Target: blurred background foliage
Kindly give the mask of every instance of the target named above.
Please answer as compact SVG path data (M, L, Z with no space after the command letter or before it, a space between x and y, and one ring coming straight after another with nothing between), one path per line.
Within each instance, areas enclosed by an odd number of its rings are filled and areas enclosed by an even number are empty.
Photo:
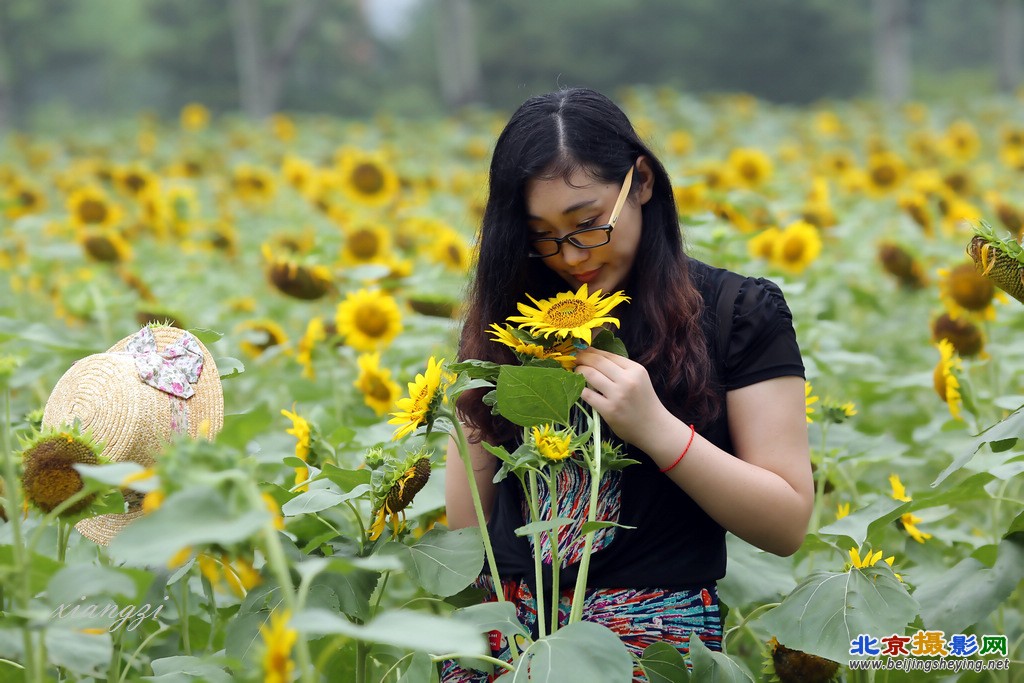
M568 85L586 85L612 93L621 85L665 85L698 93L743 91L773 102L800 104L822 99L882 96L889 100L979 97L1017 88L1021 61L1022 0L587 0L523 0L500 2L471 0L249 0L1 0L0 5L0 128L51 128L145 111L171 116L187 102L198 100L217 112L239 110L257 119L278 110L358 117L384 110L400 115L434 115L472 104L510 109L532 94Z

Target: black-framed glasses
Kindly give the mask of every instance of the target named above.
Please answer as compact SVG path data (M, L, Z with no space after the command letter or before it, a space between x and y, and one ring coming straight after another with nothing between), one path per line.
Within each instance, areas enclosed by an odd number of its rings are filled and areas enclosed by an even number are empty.
M609 223L597 226L590 226L573 231L562 237L540 238L530 240L530 249L529 256L536 258L546 258L559 254L563 242L568 242L579 249L590 249L608 244L611 238L611 234L615 226L630 190L634 167L631 167L624 180L616 201L613 207Z

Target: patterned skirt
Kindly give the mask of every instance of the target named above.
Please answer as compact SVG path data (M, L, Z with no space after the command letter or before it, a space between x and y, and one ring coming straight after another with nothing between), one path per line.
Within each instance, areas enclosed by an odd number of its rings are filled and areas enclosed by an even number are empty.
M600 623L617 634L634 657L639 658L645 648L656 642L664 642L675 646L685 658L688 667L692 667L689 657L689 638L694 632L710 650L721 651L722 629L717 592L714 583L702 588L680 591L670 591L658 589L587 589L582 612L582 620ZM524 581L504 580L502 584L506 598L516 606L519 620L536 635L537 602ZM441 678L442 683L487 683L506 671L501 669L492 674L461 666L453 660L443 662ZM492 656L511 663L508 640L495 630L489 635ZM559 608L559 623L563 626L567 624L574 590L562 590ZM491 576L483 575L474 583L487 592L486 601L496 601ZM633 673L633 682L643 682L647 680L638 668Z

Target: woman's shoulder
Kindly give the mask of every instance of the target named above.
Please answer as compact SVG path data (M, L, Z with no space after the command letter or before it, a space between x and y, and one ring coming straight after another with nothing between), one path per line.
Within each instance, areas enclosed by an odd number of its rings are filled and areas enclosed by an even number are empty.
M721 304L730 303L721 301L723 296L731 300L732 305L726 307L731 313L733 318L748 316L753 313L780 315L791 320L791 314L782 291L778 285L769 279L745 275L691 258L689 262L690 277L696 287L700 292L707 308L712 311Z

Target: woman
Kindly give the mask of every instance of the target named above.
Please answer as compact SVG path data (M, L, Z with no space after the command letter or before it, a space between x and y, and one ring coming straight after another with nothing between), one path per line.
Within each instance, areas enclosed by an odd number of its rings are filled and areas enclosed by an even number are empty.
M459 356L514 364L510 350L488 339L488 325L504 322L527 293L538 299L587 284L590 292L623 290L632 300L614 310L630 360L592 347L578 353L576 369L588 382L582 395L639 463L602 479L598 518L637 528L606 528L596 533L583 618L602 623L617 632L636 657L653 641L670 642L685 655L693 632L712 650L722 646L715 582L726 574L725 531L779 556L793 554L803 542L814 499L805 414L803 367L789 310L779 289L769 281L744 277L698 262L685 254L668 174L615 103L591 89L569 89L531 98L515 112L497 141L490 169L490 191L480 236L480 250ZM512 533L527 517L516 478L491 483L499 463L479 443L514 443L519 431L467 392L458 408L470 434L471 455L506 596L516 603L522 621L532 627L536 607L531 542ZM448 520L452 529L476 524L468 483L455 446L449 445L446 491ZM585 517L589 484L586 470L566 466L558 484L559 515ZM571 600L580 548L564 546L560 584L565 604ZM445 681L478 681L487 677L448 663ZM492 637L495 655L508 659L507 642ZM626 198L619 215L611 216L621 192ZM477 582L494 593L489 575Z

